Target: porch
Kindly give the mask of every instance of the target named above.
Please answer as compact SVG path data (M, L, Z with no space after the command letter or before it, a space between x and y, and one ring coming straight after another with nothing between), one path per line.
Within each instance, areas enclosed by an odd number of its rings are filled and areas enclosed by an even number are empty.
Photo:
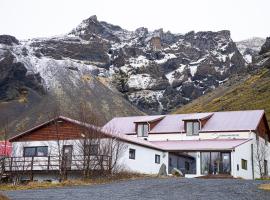
M72 155L72 157L70 158L58 156L28 157L6 157L0 159L0 179L12 177L16 175L21 177L24 176L29 178L25 178L33 181L34 175L41 174L54 175L61 171L67 174L70 174L75 172L78 173L86 170L94 172L100 171L104 172L110 170L111 161L111 157L106 155L85 156L81 155Z

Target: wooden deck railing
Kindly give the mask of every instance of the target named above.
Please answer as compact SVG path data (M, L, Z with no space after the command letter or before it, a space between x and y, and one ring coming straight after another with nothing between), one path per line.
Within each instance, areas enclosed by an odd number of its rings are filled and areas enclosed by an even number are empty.
M105 169L105 170L109 168L111 161L111 157L106 155L91 156L89 157L81 155L73 155L71 160L62 159L60 156L34 157L8 157L0 159L0 172L13 172L28 171L59 170L64 168L66 170L83 170L87 167L91 167L89 168L95 170Z

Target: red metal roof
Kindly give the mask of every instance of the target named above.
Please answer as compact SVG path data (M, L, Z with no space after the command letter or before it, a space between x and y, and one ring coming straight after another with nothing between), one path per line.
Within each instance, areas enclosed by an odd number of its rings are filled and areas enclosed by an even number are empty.
M252 131L256 130L258 125L264 114L264 110L249 110L247 111L229 111L223 112L201 113L181 114L165 115L160 121L149 133L178 133L185 132L184 125L184 120L198 119L202 119L209 118L204 126L199 132L217 132L240 131ZM128 134L135 133L135 126L134 122L144 120L145 116L137 116L135 117L118 117L113 119L107 123L104 127L109 128L111 127L116 130L123 134Z

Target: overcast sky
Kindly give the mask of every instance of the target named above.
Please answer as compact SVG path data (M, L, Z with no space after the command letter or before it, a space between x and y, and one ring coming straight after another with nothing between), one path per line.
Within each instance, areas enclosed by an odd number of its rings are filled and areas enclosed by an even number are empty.
M204 31L208 30L215 31L227 29L231 31L232 38L236 41L248 38L255 36L262 37L270 36L270 10L270 0L0 0L0 34L8 34L13 35L20 39L24 39L36 37L45 37L67 33L79 24L82 20L96 14L99 20L103 20L129 30L135 30L136 28L144 26L152 30L162 28L166 31L169 30L174 33L185 33L192 30L199 31Z

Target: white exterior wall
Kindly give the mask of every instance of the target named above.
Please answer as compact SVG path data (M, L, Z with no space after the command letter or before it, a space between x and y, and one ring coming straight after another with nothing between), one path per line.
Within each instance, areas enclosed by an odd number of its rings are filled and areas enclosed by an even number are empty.
M12 145L12 156L15 157L23 157L23 153L24 147L46 146L48 146L48 155L53 156L57 156L58 154L58 142L50 140L51 141L40 141L22 142L13 142ZM73 147L73 155L81 155L79 146L80 142L79 140L62 140L60 141L59 141L60 150L62 150L64 144L65 145L72 145Z
M254 133L252 136L252 140L245 143L237 147L236 147L234 152L232 152L232 174L235 178L240 177L246 179L253 179L260 178L259 168L256 159L255 155L256 147L256 137ZM268 153L266 158L268 165L268 174L269 176L270 165L269 167L270 159L270 144L268 141L268 146L265 148L268 148ZM243 169L242 168L241 163L241 159L243 159L247 160L247 170ZM260 141L263 145L265 141L263 138L259 137ZM252 149L251 145L253 144L253 162L252 159ZM239 170L237 170L237 163L239 166ZM253 163L253 168L252 165L252 161ZM254 176L253 178L253 174L254 172Z
M235 149L231 154L231 172L232 176L236 177L240 177L246 179L253 179L252 168L252 161L251 144L255 145L256 138L254 132L233 132L231 133L202 133L198 136L186 136L186 134L150 134L148 138L149 141L166 140L183 140L206 139L229 139L233 138L244 139L253 138L253 140L245 143L235 148ZM160 168L163 163L166 165L168 173L169 157L168 152L165 152L147 147L129 143L126 143L126 150L124 151L119 163L121 165L127 170L141 173L152 174L157 174ZM23 147L30 146L48 146L48 155L58 155L57 141L33 141L31 142L16 142L12 143L13 149L12 156L17 157L23 157ZM60 141L62 150L62 145L73 145L73 154L80 154L76 146L79 142L79 140L68 140L64 141ZM196 158L197 171L196 175L186 175L186 177L192 177L201 175L200 168L201 163L200 160L200 152L197 152L197 160ZM135 160L129 158L129 148L136 149L136 155ZM254 174L255 178L259 178L259 172L255 159L253 159L254 167ZM270 171L270 144L268 144L268 152L269 152L267 160L268 162L268 174ZM247 160L247 170L242 169L241 163L241 159ZM160 164L155 163L155 154L160 155ZM237 163L239 165L239 169L237 172ZM261 137L260 140L264 141ZM38 158L42 160L42 157Z
M127 143L125 143L125 150L122 154L118 164L120 168L131 171L136 172L150 174L158 174L160 167L164 162L167 168L168 173L168 153L163 151L150 148L138 145ZM48 146L48 155L58 155L58 146L56 141L34 141L30 142L16 142L12 143L13 149L12 157L23 157L23 148L25 147L44 146ZM79 150L78 143L79 145L79 140L66 140L64 141L60 141L61 151L63 145L73 145L73 155L80 155ZM129 148L135 149L136 153L135 160L129 158ZM155 154L160 155L160 164L155 163ZM47 158L39 157L35 157L41 161Z
M255 137L254 135L253 143L254 155L253 153L254 159L254 175L255 179L258 178L260 178L260 173L258 163L256 159L256 154L257 142ZM269 141L265 147L267 149L266 156L265 160L267 160L268 166L268 177L270 174L270 165L269 167L270 163L270 144ZM259 137L260 146L261 145L265 145L265 140L263 138Z
M232 176L236 178L253 179L252 170L252 154L251 147L252 141L249 141L235 148L235 152L234 150L231 154L231 168L232 166L231 172ZM241 159L247 160L247 170L243 169L242 168L241 163ZM239 170L237 170L237 165L239 165Z
M197 136L189 136L185 134L187 133L181 133L163 134L151 134L151 132L147 138L150 141L157 141L176 140L190 140L209 139L247 139L252 137L254 133L250 132L212 132L214 133L207 132L209 133L199 133L199 135ZM137 135L132 135L135 137L137 137Z
M125 168L126 170L140 173L151 174L158 174L160 168L163 163L166 165L166 169L168 174L168 152L164 152L162 151L149 148L146 147L133 144L127 144L127 148L119 162L119 164ZM135 149L135 159L129 159L129 149ZM155 163L155 154L161 155L160 156L160 164Z

